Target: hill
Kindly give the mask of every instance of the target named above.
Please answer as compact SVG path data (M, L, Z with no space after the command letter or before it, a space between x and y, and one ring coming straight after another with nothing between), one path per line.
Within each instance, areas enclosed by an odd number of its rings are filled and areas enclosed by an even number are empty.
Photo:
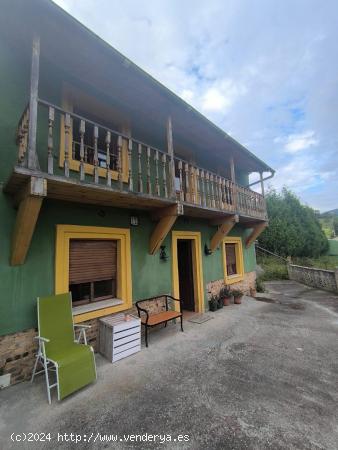
M321 217L338 216L338 208L336 209L335 209L325 212L321 214Z

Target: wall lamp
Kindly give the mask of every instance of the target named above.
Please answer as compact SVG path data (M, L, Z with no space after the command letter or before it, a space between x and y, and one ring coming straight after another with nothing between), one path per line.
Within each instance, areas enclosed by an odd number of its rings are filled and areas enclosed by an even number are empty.
M208 244L205 244L204 249L205 256L206 255L208 256L211 255L212 253L211 249L206 245Z
M163 261L168 261L166 260L170 257L166 254L166 246L164 245L162 246L160 246L160 259Z

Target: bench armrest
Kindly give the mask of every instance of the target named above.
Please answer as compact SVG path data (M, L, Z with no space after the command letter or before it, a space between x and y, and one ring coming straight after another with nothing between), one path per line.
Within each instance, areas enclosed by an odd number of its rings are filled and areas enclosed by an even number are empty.
M139 318L141 318L141 312L145 314L146 314L146 324L148 323L149 315L148 311L145 309L140 307L138 303L140 302L136 302L136 304L135 304L137 308Z
M178 299L170 295L166 295L167 300L169 298L174 301L179 302L180 306L180 312L182 312L182 303L181 299ZM166 303L167 305L167 301L166 299Z

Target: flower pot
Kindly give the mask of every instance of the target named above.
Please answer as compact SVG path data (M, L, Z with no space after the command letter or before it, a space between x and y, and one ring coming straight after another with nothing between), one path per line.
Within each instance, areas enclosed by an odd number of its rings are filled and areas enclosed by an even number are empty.
M0 375L0 389L2 389L9 386L10 384L10 382L11 374L3 374L5 375Z
M212 311L216 311L217 309L217 304L213 302L209 302L209 310Z
M240 297L234 297L234 304L241 304L242 300L242 296L238 296Z
M232 299L229 295L229 297L223 297L223 305L225 306L229 306L231 302Z

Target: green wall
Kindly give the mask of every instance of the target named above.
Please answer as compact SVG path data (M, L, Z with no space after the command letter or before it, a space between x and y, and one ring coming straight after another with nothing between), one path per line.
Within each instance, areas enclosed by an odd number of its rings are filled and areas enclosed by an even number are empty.
M21 266L11 267L8 263L10 251L10 238L15 217L15 212L9 200L3 193L0 198L0 213L3 218L2 225L2 237L0 248L0 278L2 282L0 286L0 335L36 326L35 313L36 297L50 294L54 292L54 269L56 224L64 224L119 227L130 228L131 232L131 239L133 294L133 301L163 293L171 293L172 282L171 233L165 240L166 249L169 259L165 262L161 261L158 254L151 256L148 252L149 239L154 226L147 214L139 213L139 227L129 227L130 215L136 212L129 210L88 206L50 200L46 200L43 205L25 264ZM201 231L203 263L204 286L206 295L206 286L208 282L223 278L223 266L221 250L216 250L213 255L206 256L203 251L205 242L209 246L210 240L217 228L209 226L203 221L181 217L177 221L173 229L183 231ZM244 249L245 272L255 270L255 256L253 246L248 250ZM246 232L238 227L230 234L245 237Z

